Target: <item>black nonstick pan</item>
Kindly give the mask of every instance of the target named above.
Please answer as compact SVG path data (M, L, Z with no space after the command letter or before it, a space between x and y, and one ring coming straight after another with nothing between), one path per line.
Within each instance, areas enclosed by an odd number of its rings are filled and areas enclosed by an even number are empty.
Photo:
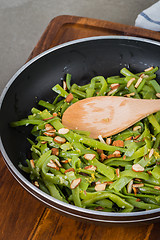
M80 85L88 82L93 77L97 75L102 75L105 77L113 75L118 75L121 68L126 67L135 72L140 72L151 66L160 66L160 43L145 39L131 37L115 36L106 37L95 37L73 41L60 45L45 52L36 57L22 67L11 79L6 86L2 93L0 100L1 111L0 112L0 131L1 135L0 142L0 146L6 165L17 180L26 190L49 207L54 209L69 216L75 217L82 220L87 220L96 223L112 224L145 223L151 223L160 219L160 208L153 210L129 213L115 213L101 212L79 208L62 202L46 194L34 186L29 180L28 176L18 168L19 161L23 163L28 156L30 146L26 139L30 133L30 127L23 127L16 129L10 128L9 123L23 118L30 114L30 111L33 106L37 107L37 102L42 99L52 102L55 96L52 90L53 85L62 82L67 72L72 75L72 81ZM160 84L160 69L157 73L157 78Z

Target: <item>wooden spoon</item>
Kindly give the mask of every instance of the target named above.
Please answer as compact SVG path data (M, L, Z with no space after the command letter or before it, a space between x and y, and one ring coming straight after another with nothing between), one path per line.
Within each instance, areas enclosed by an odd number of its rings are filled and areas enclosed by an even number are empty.
M113 96L100 96L94 97L84 99L77 102L70 106L64 113L62 118L62 122L64 125L66 127L73 130L81 130L90 132L90 137L94 138L98 138L99 134L103 137L107 137L113 135L122 131L149 115L158 111L160 111L160 99L153 100L143 99L137 99L121 97Z

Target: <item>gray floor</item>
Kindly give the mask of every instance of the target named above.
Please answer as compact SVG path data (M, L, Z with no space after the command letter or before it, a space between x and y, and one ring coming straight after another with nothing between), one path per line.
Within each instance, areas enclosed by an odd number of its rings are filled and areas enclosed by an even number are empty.
M143 10L147 8L158 0L62 0L0 0L0 71L0 93L1 93L5 85L11 77L24 63L51 19L59 15L67 14L68 15L74 15L106 20L130 25L134 25L137 15Z

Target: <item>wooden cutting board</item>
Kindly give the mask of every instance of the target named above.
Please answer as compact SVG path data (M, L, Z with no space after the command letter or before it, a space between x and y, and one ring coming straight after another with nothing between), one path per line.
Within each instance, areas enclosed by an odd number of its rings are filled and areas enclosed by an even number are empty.
M156 240L160 239L159 234L160 232L159 227L159 223L142 226L133 226L122 227L104 226L81 222L77 220L65 217L56 212L47 208L40 202L23 189L17 181L16 181L8 170L4 162L1 153L0 155L0 239L7 240L48 240L52 239L57 240L81 240L79 239L88 240L107 240ZM50 48L65 42L76 39L87 37L103 35L124 35L148 38L160 41L160 33L131 26L100 20L81 17L71 16L63 15L65 16L58 16L51 21L29 57L28 60L29 60L42 52Z

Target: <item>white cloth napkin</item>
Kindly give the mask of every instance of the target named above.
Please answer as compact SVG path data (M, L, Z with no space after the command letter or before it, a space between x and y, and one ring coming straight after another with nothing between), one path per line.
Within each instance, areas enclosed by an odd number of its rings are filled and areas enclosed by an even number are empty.
M160 31L160 1L158 1L158 2L154 4L150 7L141 12L137 17L135 21L135 26L139 27L156 31Z

